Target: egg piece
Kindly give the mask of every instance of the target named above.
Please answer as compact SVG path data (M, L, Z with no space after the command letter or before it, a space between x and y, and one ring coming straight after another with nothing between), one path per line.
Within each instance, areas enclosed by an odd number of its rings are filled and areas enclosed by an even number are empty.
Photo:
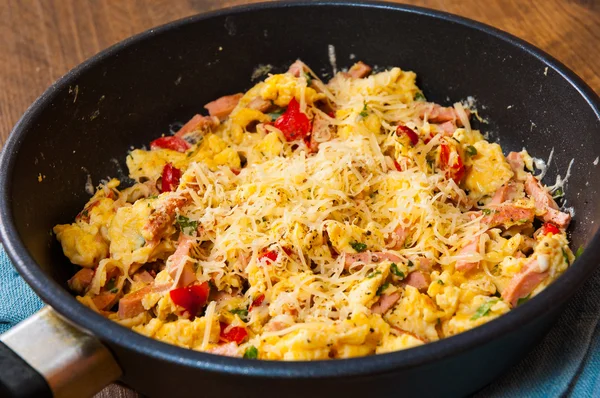
M97 265L100 260L108 257L109 249L108 243L103 239L97 227L93 226L87 226L76 224L58 225L52 229L61 245L64 253L72 263L83 267L92 268Z
M491 144L486 141L479 141L472 144L478 153L470 157L472 164L466 173L463 183L464 188L470 192L469 196L475 199L480 198L486 195L490 195L512 178L514 173L504 157L501 147L495 143Z
M148 219L152 210L147 200L141 200L132 205L119 208L114 217L108 230L108 235L110 239L110 251L111 257L121 261L127 265L134 263L146 263L155 247L146 245L146 242L142 234L142 230Z
M381 249L384 245L384 236L376 227L364 229L354 225L332 221L327 224L326 229L332 245L339 252L343 252L354 253L367 250L376 251Z
M384 318L393 326L398 328L404 331L409 332L427 341L435 341L439 339L436 329L437 320L442 315L428 296L419 292L416 288L409 285L404 290L402 297L393 308L393 309L387 312Z

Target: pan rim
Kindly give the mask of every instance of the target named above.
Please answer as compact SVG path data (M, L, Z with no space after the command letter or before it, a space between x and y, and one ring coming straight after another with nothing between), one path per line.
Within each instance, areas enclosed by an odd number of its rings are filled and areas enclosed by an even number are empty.
M573 72L550 55L519 38L485 24L451 14L420 7L373 1L335 1L303 1L258 3L228 8L183 18L143 32L126 39L98 53L74 68L54 83L30 106L13 128L0 155L0 238L15 267L37 294L65 318L103 340L143 355L205 371L252 377L291 378L331 378L353 376L364 376L395 371L434 362L464 352L531 322L546 311L562 305L594 270L596 264L600 263L600 251L587 250L561 277L528 303L484 325L452 337L407 350L365 357L327 361L297 362L267 361L253 361L214 355L174 346L146 337L114 323L80 304L63 288L43 273L20 240L11 210L11 177L16 157L25 129L62 89L87 69L130 46L184 25L198 23L207 19L269 9L327 6L380 9L420 15L454 23L488 34L522 50L530 56L534 56L558 73L584 98L595 115L600 120L600 100L594 91ZM600 247L600 231L596 231L587 247Z

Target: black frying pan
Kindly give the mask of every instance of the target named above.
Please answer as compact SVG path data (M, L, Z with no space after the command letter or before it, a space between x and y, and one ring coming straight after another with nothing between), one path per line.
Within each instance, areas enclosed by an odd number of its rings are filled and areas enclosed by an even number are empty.
M106 345L122 371L121 380L144 394L155 396L373 396L377 394L415 396L460 396L481 388L519 360L547 331L570 296L592 272L600 260L600 203L597 199L600 174L592 163L600 153L600 100L576 75L550 56L505 33L460 17L418 8L380 3L307 2L290 4L262 4L225 10L181 20L131 38L90 59L49 88L31 107L15 127L2 153L0 182L2 223L0 236L17 269L38 294L64 319L78 327L70 329L49 310L1 338L7 346L0 344L0 379L4 388L39 394L50 391L39 374L44 376L53 391L83 395L119 376L119 370L96 339L88 337L85 344L71 336L82 328ZM260 64L271 64L282 70L299 56L318 72L331 73L327 44L335 45L338 66L350 66L350 55L381 67L396 65L417 72L427 98L443 103L474 96L490 123L482 126L509 151L527 147L536 157L546 157L554 147L554 160L545 181L552 182L559 171L563 177L570 159L575 159L565 198L577 211L569 231L574 249L584 244L586 251L562 277L533 300L497 320L457 336L409 350L358 359L289 363L235 359L186 350L148 339L110 321L79 304L66 289L66 282L74 270L49 232L54 224L70 222L89 197L84 191L88 170L94 183L108 176L122 176L127 151L167 132L172 122L187 120L207 102L222 95L250 88L253 69ZM37 370L32 372L12 351L15 351ZM60 336L48 337L41 333L47 329ZM62 344L61 357L51 351ZM77 386L68 383L74 379L80 380Z

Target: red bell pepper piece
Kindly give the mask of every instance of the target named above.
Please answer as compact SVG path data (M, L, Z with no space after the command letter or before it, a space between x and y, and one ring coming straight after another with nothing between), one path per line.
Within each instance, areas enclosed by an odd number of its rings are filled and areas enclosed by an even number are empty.
M292 98L285 112L275 120L274 125L277 128L282 131L287 141L294 141L300 139L307 140L310 136L312 128L312 124L307 115L301 112L299 102L294 98Z
M180 169L175 168L170 162L164 166L162 174L162 179L161 188L162 192L175 191L179 183L182 174Z
M396 133L399 137L403 135L403 134L408 136L413 146L414 146L418 143L419 139L419 137L417 133L411 129L406 126L402 125L398 125L396 132Z
M398 171L402 171L401 165L394 159L393 162L395 167Z
M267 250L260 255L258 259L260 261L266 260L270 260L270 262L273 262L277 260L278 254L276 251L272 250Z
M263 302L265 298L265 294L261 294L255 298L251 304L248 309L248 311L250 311L255 307L256 307L260 306Z
M200 310L206 305L210 289L208 282L205 282L199 285L195 285L174 289L169 292L171 299L173 303L185 309L185 311L189 313L191 318L197 315Z
M159 149L168 149L180 152L185 152L192 146L181 138L174 136L170 136L168 137L161 137L155 140L150 143L150 147L152 150Z
M445 171L447 177L452 179L458 184L464 176L465 172L465 168L459 153L455 149L451 149L449 145L445 144L440 144L440 160L442 167ZM449 164L452 150L457 155L453 159L452 164Z
M560 229L559 231L558 227L551 223L545 223L542 228L542 233L543 235L554 234L558 234L560 233Z
M231 327L228 331L224 331L230 326L220 321L220 340L224 342L234 342L238 345L244 341L248 335L246 328L238 326Z

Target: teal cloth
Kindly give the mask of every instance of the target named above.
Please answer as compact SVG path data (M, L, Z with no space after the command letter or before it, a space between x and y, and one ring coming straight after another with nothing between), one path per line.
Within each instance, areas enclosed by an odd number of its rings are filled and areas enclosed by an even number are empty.
M533 398L560 397L600 397L600 271L596 273L572 299L554 327L549 333L520 363L499 379L476 394L475 398L529 397ZM0 302L0 334L41 308L44 305L14 269L2 247L0 245L0 287L2 295Z

